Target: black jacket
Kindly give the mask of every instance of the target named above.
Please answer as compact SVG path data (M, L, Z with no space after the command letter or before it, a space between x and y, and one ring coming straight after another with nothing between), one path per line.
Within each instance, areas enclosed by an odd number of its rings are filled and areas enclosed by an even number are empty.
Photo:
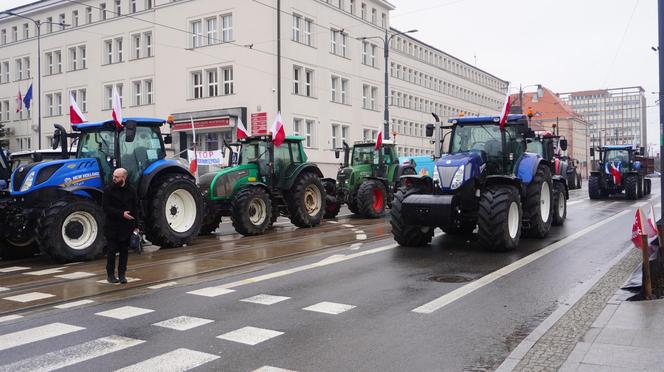
M134 228L138 227L138 202L136 192L128 183L123 187L118 187L114 185L107 186L104 190L102 204L105 215L105 235L108 239L124 241L128 240ZM130 214L136 219L132 220L125 220L123 215L125 211L130 211Z

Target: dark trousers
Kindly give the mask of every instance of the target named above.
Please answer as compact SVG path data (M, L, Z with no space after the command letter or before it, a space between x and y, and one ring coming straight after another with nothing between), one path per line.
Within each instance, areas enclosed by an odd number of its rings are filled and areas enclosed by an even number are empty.
M119 251L119 255L118 276L124 276L127 270L128 254L129 241L127 240L123 241L114 239L107 239L107 264L106 268L108 276L115 275L115 256Z

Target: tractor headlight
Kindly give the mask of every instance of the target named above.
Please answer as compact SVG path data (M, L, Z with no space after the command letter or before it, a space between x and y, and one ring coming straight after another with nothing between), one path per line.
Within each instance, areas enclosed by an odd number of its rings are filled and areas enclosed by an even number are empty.
M22 192L29 190L33 185L34 180L36 172L35 171L31 171L26 178L23 183L20 190Z
M433 175L433 179L435 183L441 182L439 171L437 166L434 166Z
M463 165L459 166L453 177L451 185L451 189L456 189L460 187L464 180L465 166L466 165Z

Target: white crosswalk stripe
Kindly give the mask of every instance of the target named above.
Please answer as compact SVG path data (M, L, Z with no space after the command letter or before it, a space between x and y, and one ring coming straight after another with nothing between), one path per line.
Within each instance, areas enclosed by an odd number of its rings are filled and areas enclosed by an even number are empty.
M0 351L36 342L82 330L86 328L60 323L52 323L46 325L24 330L2 335L0 337Z
M290 299L290 297L280 296L276 296L264 294L260 294L258 295L240 300L242 302L246 302L259 304L266 305L271 305Z
M69 366L118 351L144 343L145 341L114 335L101 338L70 347L57 351L22 360L5 366L0 366L0 372L20 372L51 371Z
M176 330L180 331L184 331L192 329L203 325L208 324L213 322L213 320L193 317L185 316L181 316L174 318L153 324L153 325Z
M175 372L186 371L220 358L219 356L188 349L181 348L146 360L130 366L121 369L115 372L134 372L157 371L164 371Z
M149 313L154 312L154 310L137 307L129 306L125 306L117 308L97 313L95 315L107 317L122 320L142 315Z
M29 270L30 268L31 267L14 266L10 267L0 268L0 273L8 273L18 271Z
M14 314L11 315L1 316L0 319L0 323L18 319L22 318L24 317L22 315Z
M70 308L82 306L87 304L94 303L94 301L92 300L82 300L78 301L70 302L54 306L52 307L59 309L70 309Z
M208 287L188 292L186 293L190 294L208 297L215 297L226 294L234 292L234 290L220 287Z
M5 300L13 301L22 303L35 301L52 297L55 297L55 295L46 293L36 292L32 292L3 298Z
M272 330L253 327L245 327L216 337L220 339L246 344L253 346L270 339L279 336L283 334L283 332L276 331Z
M253 371L254 372L297 372L293 370L284 369L276 367L268 366L264 366L260 368Z
M320 302L320 303L307 307L303 308L303 310L322 313L334 315L337 315L352 309L356 306L329 302Z
M93 276L97 275L96 274L87 272L74 272L72 273L59 275L55 275L55 277L66 279L70 279L71 280L85 278Z
M61 267L57 268L53 268L36 271L28 272L22 273L26 275L40 276L54 274L60 273L66 268L64 267Z
M159 289L168 287L172 286L177 285L177 282L175 281L170 281L172 282L168 282L156 285L150 286L149 286L146 288L153 289Z

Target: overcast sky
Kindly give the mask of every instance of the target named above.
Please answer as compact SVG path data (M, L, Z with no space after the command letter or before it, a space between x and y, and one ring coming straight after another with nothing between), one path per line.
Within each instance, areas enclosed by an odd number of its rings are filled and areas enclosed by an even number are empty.
M477 67L511 82L513 86L541 84L557 92L643 85L647 95L648 108L648 142L657 144L658 122L658 107L654 106L658 89L658 58L650 47L657 45L657 2L653 0L408 0L388 0L398 8L392 14L392 26L402 30L416 28L420 31L415 36L423 41L470 63L476 63ZM0 0L0 11L32 2L24 0Z

